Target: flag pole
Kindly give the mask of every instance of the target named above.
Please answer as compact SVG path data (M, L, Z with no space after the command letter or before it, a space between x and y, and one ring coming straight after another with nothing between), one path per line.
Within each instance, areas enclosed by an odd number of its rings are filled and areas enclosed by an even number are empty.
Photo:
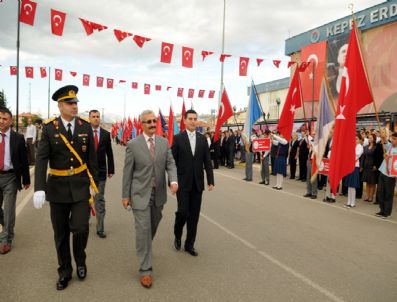
M221 74L220 85L220 89L218 103L218 109L220 106L221 100L221 96L223 91L224 83L223 84L224 72L224 62L221 62ZM225 20L226 4L226 0L224 0L223 10L223 20L222 39L222 55L224 52L225 34Z
M47 117L49 120L50 116L50 95L51 79L51 67L49 67L49 71L48 78L49 78L48 85L48 117Z
M381 128L380 121L375 101L372 89L368 75L367 70L366 63L363 56L361 48L361 35L357 28L356 29L355 17L353 9L353 5L352 2L349 6L350 10L351 9L353 21L353 30L355 30L357 39L358 47L361 59L363 63L364 73L366 77L368 84L369 90L372 98L372 102L375 113L376 118L379 130L381 133ZM382 144L382 148L384 153L386 153L385 147L383 143Z
M21 0L18 0L18 10L17 17L18 15L17 24L17 71L16 91L16 132L18 132L19 124L19 64L20 44L20 16L21 4Z

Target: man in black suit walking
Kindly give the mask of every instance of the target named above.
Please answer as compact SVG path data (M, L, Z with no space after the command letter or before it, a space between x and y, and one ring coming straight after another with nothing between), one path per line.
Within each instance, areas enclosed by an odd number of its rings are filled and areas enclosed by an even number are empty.
M204 136L196 131L197 117L197 113L193 110L188 110L185 114L186 131L175 136L172 147L172 151L177 168L177 173L179 188L177 192L178 210L177 208L174 230L175 239L174 244L177 250L181 250L181 241L184 225L187 224L187 234L184 246L186 252L193 256L199 256L194 247L197 231L197 226L199 218L202 199L202 193L204 189L204 175L203 166L206 172L208 191L212 191L214 187L214 178L210 154L207 142Z
M290 179L295 179L296 170L297 160L297 153L299 145L299 141L297 139L297 135L294 131L294 133L292 133L292 137L290 143L289 142L290 145L288 158L288 162L290 166Z
M104 193L105 193L106 178L109 177L109 180L114 174L114 159L112 150L110 133L104 129L100 127L100 114L98 110L91 110L89 113L89 119L92 127L95 149L97 151L98 165L98 193L95 197L95 209L97 221L97 235L101 238L106 238L106 234L104 230L104 219L106 214Z
M0 237L0 254L7 254L11 249L14 236L14 229L16 217L16 204L17 190L22 190L22 185L25 190L29 188L30 184L29 163L28 165L27 150L25 144L24 136L12 130L11 126L13 122L12 115L9 109L0 106L0 223L3 227Z

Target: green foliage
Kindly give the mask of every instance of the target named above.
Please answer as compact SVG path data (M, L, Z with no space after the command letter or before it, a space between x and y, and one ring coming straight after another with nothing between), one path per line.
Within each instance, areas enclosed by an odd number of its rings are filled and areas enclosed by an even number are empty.
M7 99L5 95L4 90L3 90L1 91L0 92L0 107L7 107Z

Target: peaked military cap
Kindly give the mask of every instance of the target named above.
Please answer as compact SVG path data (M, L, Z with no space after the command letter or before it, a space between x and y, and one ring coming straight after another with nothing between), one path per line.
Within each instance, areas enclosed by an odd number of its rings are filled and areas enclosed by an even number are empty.
M52 99L57 102L65 102L69 103L73 102L77 102L79 101L77 98L78 87L77 87L73 85L69 85L62 87L55 91L53 95L52 94Z

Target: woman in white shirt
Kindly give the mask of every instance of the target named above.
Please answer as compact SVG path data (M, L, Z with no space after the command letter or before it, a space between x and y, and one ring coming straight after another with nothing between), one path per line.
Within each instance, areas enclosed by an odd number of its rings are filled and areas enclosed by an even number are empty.
M355 203L356 195L356 188L360 188L360 178L359 174L360 166L360 158L363 153L364 150L362 145L363 141L361 134L357 133L356 136L356 149L355 147L356 159L355 167L353 171L353 172L346 176L345 181L345 186L348 187L348 197L347 202L344 207L351 208L356 207Z

